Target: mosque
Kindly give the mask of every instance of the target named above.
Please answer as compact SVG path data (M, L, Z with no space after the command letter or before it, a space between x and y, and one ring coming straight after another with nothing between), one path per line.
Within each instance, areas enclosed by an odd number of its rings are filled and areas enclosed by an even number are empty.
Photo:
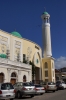
M45 12L41 15L42 21L42 28L43 42L43 46L42 50L41 47L39 45L32 41L27 39L23 38L18 32L14 31L10 33L6 32L2 30L0 30L0 82L11 82L13 84L17 82L28 82L34 80L36 80L51 81L55 82L55 73L54 58L52 56L51 43L50 28L50 24L49 20L50 16L47 12Z

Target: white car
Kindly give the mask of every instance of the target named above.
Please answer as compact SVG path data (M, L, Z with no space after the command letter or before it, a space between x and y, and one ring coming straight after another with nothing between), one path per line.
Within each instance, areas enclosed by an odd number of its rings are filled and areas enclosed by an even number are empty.
M37 94L41 94L41 95L45 93L45 88L39 84L35 84L36 95Z
M14 84L14 88L16 91L15 97L19 99L23 97L21 96L25 96L29 95L31 98L34 97L36 90L35 92L35 87L33 83L29 82L18 82Z
M0 100L2 99L7 100L5 99L13 100L15 97L15 92L14 88L11 83L0 83Z

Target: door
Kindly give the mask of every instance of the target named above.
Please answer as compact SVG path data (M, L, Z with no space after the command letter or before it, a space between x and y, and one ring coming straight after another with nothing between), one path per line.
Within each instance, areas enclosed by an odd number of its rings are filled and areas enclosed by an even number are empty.
M2 73L0 73L0 82L4 82L4 74Z
M10 83L11 81L11 84L15 85L14 84L16 83L16 79L11 79Z

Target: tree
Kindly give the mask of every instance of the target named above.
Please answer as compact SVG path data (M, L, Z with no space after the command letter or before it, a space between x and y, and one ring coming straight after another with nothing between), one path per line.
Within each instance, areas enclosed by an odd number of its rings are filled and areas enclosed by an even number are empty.
M34 63L30 61L29 64L32 65L32 75L34 81L34 76L36 73L36 71Z

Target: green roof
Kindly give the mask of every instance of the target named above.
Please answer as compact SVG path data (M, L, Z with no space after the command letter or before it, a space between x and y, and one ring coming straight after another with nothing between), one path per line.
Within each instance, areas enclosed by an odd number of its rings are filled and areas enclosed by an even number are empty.
M44 15L45 13L45 15L49 13L47 12L43 12Z
M7 55L5 54L0 54L0 57L3 58L7 58Z
M15 31L14 31L12 32L11 33L11 34L17 37L22 38L22 36L20 35L21 34Z

